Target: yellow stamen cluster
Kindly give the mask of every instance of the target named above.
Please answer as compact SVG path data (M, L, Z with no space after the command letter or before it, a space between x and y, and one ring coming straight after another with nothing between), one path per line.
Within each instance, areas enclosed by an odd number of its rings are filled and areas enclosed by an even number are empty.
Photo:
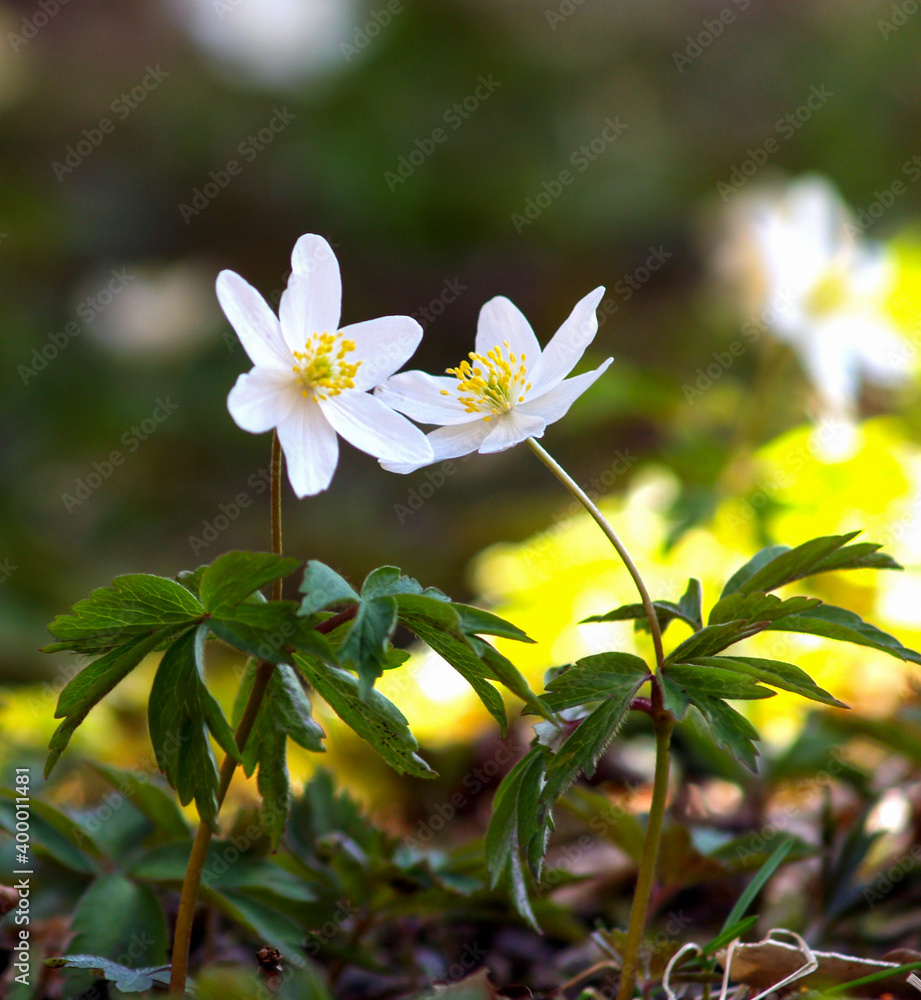
M293 352L297 363L293 368L297 383L302 385L302 396L310 396L315 400L325 400L340 393L344 389L354 388L354 377L362 361L350 362L345 360L348 354L355 350L355 342L342 338L341 332L334 334L325 332L312 334L305 344L304 350Z
M494 347L485 355L469 352L469 360L464 360L455 368L447 369L447 373L457 378L459 391L458 399L468 413L488 412L483 419L488 422L493 415L507 412L517 403L523 402L532 385L527 380L526 354L518 359L506 340L503 345ZM442 390L442 395L450 395L449 390ZM506 360L505 351L509 354Z

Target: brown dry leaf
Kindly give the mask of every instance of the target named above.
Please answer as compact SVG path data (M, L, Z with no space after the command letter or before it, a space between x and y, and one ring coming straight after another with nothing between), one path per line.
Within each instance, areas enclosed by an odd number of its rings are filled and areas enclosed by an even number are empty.
M760 942L737 944L732 955L730 977L732 981L743 983L758 992L766 990L790 976L806 964L807 958L802 949L794 945L768 938ZM914 961L921 961L921 953L899 951L897 960L891 961L894 955L887 955L885 960L873 960L831 952L812 951L818 963L817 969L788 985L790 990L799 991L801 987L817 989L845 983L891 968ZM859 988L860 996L875 997L886 994L905 1000L918 1000L919 992L907 982L908 972L887 977ZM721 964L725 963L726 953L725 949L717 957Z
M497 992L496 988L489 980L489 971L484 967L454 983L446 984L437 984L423 994L418 995L414 1000L503 1000L502 995Z

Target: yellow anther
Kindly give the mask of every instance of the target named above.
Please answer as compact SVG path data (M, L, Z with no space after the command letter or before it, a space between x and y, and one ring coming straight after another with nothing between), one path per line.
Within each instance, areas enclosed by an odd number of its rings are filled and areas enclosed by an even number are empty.
M345 359L355 348L355 341L342 339L341 333L332 334L324 332L312 334L306 342L303 350L292 352L298 363L292 369L298 376L297 383L305 386L301 395L318 400L326 400L346 389L354 388L354 378L362 361L349 362Z
M501 346L491 347L485 354L469 353L469 360L462 360L456 368L447 368L447 373L457 379L459 392L457 398L467 413L487 412L484 420L491 420L491 415L505 413L516 403L523 402L531 386L527 381L527 372L523 354L519 359L510 349L507 340L503 346L508 352L508 361ZM452 395L448 390L442 390L442 395Z

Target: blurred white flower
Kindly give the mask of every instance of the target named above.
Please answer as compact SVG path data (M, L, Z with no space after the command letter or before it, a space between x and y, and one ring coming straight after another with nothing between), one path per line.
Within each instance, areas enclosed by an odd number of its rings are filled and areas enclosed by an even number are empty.
M761 191L738 203L732 222L732 234L724 253L734 272L755 289L754 304L774 333L794 348L819 398L819 417L828 425L839 425L844 440L856 417L861 375L878 384L893 385L909 375L904 363L904 344L892 319L886 314L885 301L894 279L892 263L882 247L864 241L852 215L829 181L817 176L806 176L778 192Z
M220 64L243 70L249 77L273 87L295 85L304 78L339 68L345 63L339 47L352 39L355 0L193 0L189 2L174 0L172 7L176 16L196 42Z

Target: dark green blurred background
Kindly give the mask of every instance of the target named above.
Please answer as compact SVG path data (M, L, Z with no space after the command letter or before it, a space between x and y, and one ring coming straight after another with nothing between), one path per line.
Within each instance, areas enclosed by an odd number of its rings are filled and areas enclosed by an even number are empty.
M0 679L32 679L51 668L37 652L48 619L120 572L177 573L236 547L268 548L267 497L258 472L268 464L270 437L242 433L226 413L225 396L248 361L215 303L212 281L222 267L235 269L276 302L288 274L290 249L301 233L319 232L334 244L343 273L345 324L392 313L417 314L427 334L412 364L436 373L471 350L478 308L492 295L506 294L524 311L545 343L581 296L604 283L608 312L585 364L615 355L612 370L545 439L582 482L610 466L618 450L639 456L617 490L647 461L666 462L692 491L712 481L725 453L713 441L728 430L705 407L689 410L680 388L740 326L737 310L709 281L709 238L721 201L716 184L771 137L777 145L760 174L823 172L857 208L890 182L920 145L919 15L894 15L892 3L796 2L644 3L373 0L372 4L305 0L198 0L176 3L0 3L0 300L3 304L3 439L0 502ZM356 581L377 564L391 563L458 598L471 597L463 572L469 557L494 540L524 538L569 503L524 449L463 462L444 480L382 473L374 460L345 446L329 493L300 502L286 496L285 550L291 555L328 561ZM920 188L911 187L873 235L891 233L917 212ZM196 536L237 506L239 514L206 549L189 543ZM817 91L830 95L796 128L779 125ZM664 263L645 280L626 281L654 250ZM753 358L743 358L725 381L742 392ZM98 487L79 502L78 488L95 472ZM522 226L528 201L547 206ZM433 495L415 511L409 501L420 489ZM548 196L563 169L575 180Z

